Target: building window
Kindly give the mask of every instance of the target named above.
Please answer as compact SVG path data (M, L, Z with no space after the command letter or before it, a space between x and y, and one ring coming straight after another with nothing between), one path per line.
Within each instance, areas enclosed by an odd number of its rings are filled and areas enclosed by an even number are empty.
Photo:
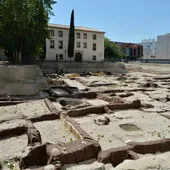
M55 46L55 41L54 40L50 40L50 48L53 48L54 50Z
M59 49L63 49L63 41L59 41Z
M63 31L58 31L58 37L63 37Z
M87 40L87 33L85 33L83 35L85 40L86 38Z
M62 61L63 61L63 54L59 54L59 60Z
M124 48L122 48L122 53L125 54L126 54L126 52Z
M56 54L56 61L58 61L58 54Z
M97 38L96 34L93 34L93 40L96 40Z
M96 43L93 43L93 51L96 51Z
M138 55L136 54L137 50L135 48L134 51L134 56Z
M80 33L77 33L77 37L78 39L81 38Z
M54 30L49 30L49 34L50 36L54 36Z
M156 58L156 56L151 56L151 58Z
M85 41L83 44L83 48L87 48L87 43Z
M81 48L81 46L80 42L77 42L77 48Z
M94 60L92 61L96 61L96 56L94 54L92 59Z

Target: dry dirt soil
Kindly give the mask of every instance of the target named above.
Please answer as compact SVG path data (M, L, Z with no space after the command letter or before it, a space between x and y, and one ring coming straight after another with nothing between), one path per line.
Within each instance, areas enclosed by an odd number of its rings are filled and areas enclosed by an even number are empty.
M153 140L170 138L170 65L150 64L131 63L126 65L128 72L126 75L103 75L79 76L77 75L71 79L67 79L67 75L56 78L56 83L62 80L67 85L73 87L77 87L80 91L97 92L97 99L91 99L86 98L76 99L75 97L68 99L67 97L57 98L53 103L59 111L63 111L79 107L96 106L104 106L110 104L122 102L130 103L136 100L140 100L142 105L140 109L123 109L116 110L100 115L93 113L89 113L82 116L73 118L79 125L83 129L95 139L101 146L102 150L124 146L130 141L141 142L149 141ZM63 170L166 170L170 169L170 152L162 153L143 155L139 155L139 160L126 160L114 168L111 164L105 165L94 160L89 161L78 164L68 165L63 166ZM20 104L9 106L0 106L0 131L22 127L27 127L27 118L36 118L50 113L49 109L46 105L43 99L41 100L28 101ZM16 135L9 134L0 138L0 162L4 169L19 169L18 164L18 159L28 153L30 147L27 146L27 137L25 133ZM76 139L73 134L66 130L60 120L45 120L32 123L40 131L43 143L49 142L51 143L75 141ZM111 120L107 125L99 125L95 123L95 120L105 116ZM61 91L55 91L56 93L61 95ZM62 105L61 100L66 102Z

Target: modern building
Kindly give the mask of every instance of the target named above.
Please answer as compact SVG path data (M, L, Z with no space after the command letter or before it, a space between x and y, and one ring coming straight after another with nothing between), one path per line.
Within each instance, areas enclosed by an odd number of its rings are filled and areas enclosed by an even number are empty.
M156 50L157 43L155 39L146 39L142 40L139 44L143 46L143 59L151 59L156 57L156 52L157 48Z
M72 61L78 62L85 61L102 61L104 58L104 36L105 32L89 28L78 26L79 27L75 27L75 45L74 56L71 60ZM68 47L69 31L69 26L64 25L50 24L49 25L50 37L51 38L46 40L46 60L55 61L71 61L68 57L67 51Z
M166 33L168 34L162 35L157 36L156 49L156 55L151 55L147 57L146 55L145 59L144 57L142 61L144 62L153 63L170 63L170 33Z
M156 55L156 59L169 59L170 61L170 33L163 35L159 35L157 38L157 48Z
M129 43L121 42L115 42L120 48L120 52L126 56L124 57L128 57L126 58L130 60L137 59L138 57L142 57L143 55L143 46L138 44Z

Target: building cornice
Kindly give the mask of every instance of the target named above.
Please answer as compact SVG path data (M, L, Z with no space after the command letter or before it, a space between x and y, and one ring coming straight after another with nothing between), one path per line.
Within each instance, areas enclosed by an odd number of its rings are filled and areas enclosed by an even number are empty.
M90 28L80 26L76 26L75 29L77 31L92 32L105 34L105 32L103 31L97 30ZM49 23L48 26L48 27L53 28L64 29L68 30L70 27L66 25L57 24L53 24Z

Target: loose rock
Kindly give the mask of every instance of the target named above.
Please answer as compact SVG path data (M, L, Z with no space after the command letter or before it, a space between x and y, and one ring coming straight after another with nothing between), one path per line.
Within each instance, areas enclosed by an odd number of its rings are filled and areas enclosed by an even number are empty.
M101 126L102 125L108 125L110 123L110 119L106 116L102 117L104 116L102 116L96 119L94 119L94 121L97 125Z

